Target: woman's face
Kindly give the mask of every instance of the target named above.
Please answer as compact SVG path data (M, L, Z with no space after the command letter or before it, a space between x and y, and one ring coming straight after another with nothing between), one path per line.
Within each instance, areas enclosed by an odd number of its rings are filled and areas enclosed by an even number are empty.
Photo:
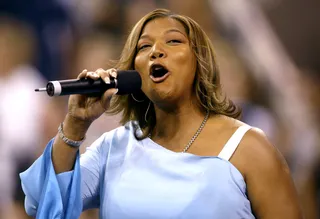
M171 18L158 18L147 23L142 32L137 45L138 52L135 58L135 69L140 73L142 80L142 90L154 103L176 103L181 100L188 99L193 95L192 87L196 70L196 59L191 47L185 30L182 24L176 20Z

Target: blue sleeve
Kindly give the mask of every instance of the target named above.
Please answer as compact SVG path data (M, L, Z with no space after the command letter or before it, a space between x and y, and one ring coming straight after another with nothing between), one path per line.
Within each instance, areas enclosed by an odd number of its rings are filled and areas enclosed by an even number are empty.
M100 149L103 141L103 137L98 138L79 159L79 152L78 152L73 171L56 174L55 173L51 158L51 155L53 140L49 142L43 154L35 161L31 167L24 172L20 174L21 182L23 190L26 196L25 201L25 207L28 215L41 219L60 219L79 218L82 210L99 207L100 202L99 198L100 162Z
M100 184L101 178L104 174L101 171L101 167L102 157L107 158L102 154L104 154L102 150L104 145L104 135L103 135L94 142L91 146L87 148L85 153L81 155L80 160L81 173L82 177L81 186L82 190L83 210L94 208L98 208L100 205Z

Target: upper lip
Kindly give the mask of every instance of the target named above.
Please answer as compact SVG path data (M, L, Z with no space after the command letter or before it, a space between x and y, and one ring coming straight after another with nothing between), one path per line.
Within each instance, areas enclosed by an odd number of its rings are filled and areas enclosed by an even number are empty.
M152 75L153 70L157 67L161 67L167 70L168 71L167 67L164 65L160 63L153 63L150 67L150 69L149 74Z

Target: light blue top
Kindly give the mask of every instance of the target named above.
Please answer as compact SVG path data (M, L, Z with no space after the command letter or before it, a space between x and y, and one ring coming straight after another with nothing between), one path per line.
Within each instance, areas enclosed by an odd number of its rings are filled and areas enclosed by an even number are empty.
M175 218L192 219L196 218L203 219L249 219L254 218L246 192L246 184L240 172L229 161L216 156L198 156L188 153L178 153L168 150L154 142L149 138L138 141L134 136L134 126L131 122L126 125L104 134L92 144L82 156L78 156L73 171L56 175L52 166L51 155L52 139L48 144L42 156L38 158L30 168L21 174L22 186L26 196L25 205L27 213L42 219L78 218L82 210L90 208L100 208L100 219L160 219Z

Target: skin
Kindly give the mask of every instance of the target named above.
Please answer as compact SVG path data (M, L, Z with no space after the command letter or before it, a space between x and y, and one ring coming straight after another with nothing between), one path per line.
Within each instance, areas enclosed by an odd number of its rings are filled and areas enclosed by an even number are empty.
M203 111L198 108L196 99L192 90L192 85L196 72L196 60L183 26L178 21L168 18L158 18L147 23L142 33L137 46L139 51L135 58L135 69L140 73L142 80L142 90L154 104L156 115L156 126L152 134L152 140L172 151L181 152L199 127L205 115ZM261 131L257 129L252 129L247 132L230 161L242 174L246 182L248 195L254 212L257 218L281 219L285 218L289 219L302 218L295 189L286 163L279 152L269 142ZM64 122L64 132L66 136L74 140L80 140L85 134L91 123L101 115L109 105L109 100L117 90L109 89L101 98L90 98L80 95L71 95L69 101L69 112ZM217 156L227 141L243 122L224 116L212 114L201 133L187 152L202 156ZM52 157L56 173L67 171L73 168L77 150L66 145L60 138L55 138ZM170 76L160 83L155 83L150 77L150 66L155 63L164 65L169 71ZM105 70L99 69L94 72L83 71L78 78L87 77L95 79L103 78L107 84L111 74L116 77L114 69Z
M73 140L78 141L84 138L88 129L93 121L101 116L106 110L109 106L111 97L117 92L117 89L109 89L101 97L87 97L83 95L70 95L68 103L68 113L65 118L63 124L63 132L66 137ZM73 169L74 164L78 150L78 148L71 147L63 142L61 138L57 135L54 141L53 145L52 154L52 159L53 165L57 174L63 172L69 171ZM98 69L94 72L89 72L85 70L77 77L82 78L88 77L96 80L101 77L106 83L110 83L110 75L116 78L116 70L114 69L105 70L101 69Z
M156 117L156 126L151 138L159 144L173 151L182 151L184 147L190 140L202 122L204 115L197 106L192 90L192 84L195 76L196 60L191 48L183 26L178 21L168 18L159 18L148 23L145 27L138 43L139 51L135 59L135 67L140 73L143 80L143 91L155 105ZM258 218L268 218L272 219L283 218L302 218L295 189L286 163L276 148L269 143L263 132L257 129L251 129L245 136L230 161L242 174L247 184L248 195L251 202L253 211ZM217 156L227 141L239 126L244 125L240 121L220 115L211 115L205 127L188 152L194 154L202 156ZM161 63L169 70L170 76L164 81L160 83L155 83L150 79L149 72L150 66L154 63Z
M156 126L153 135L155 141L164 145L169 142L180 143L176 145L185 145L186 139L190 139L203 119L204 113L195 104L197 101L192 89L192 85L194 80L196 68L196 59L189 44L190 44L182 24L173 19L162 18L150 21L145 27L138 42L138 52L135 59L135 68L140 74L142 78L142 90L154 104L156 115ZM152 64L162 64L169 72L169 77L164 81L160 83L153 82L150 77L150 68ZM190 124L189 128L185 128L186 121ZM181 138L182 133L187 138ZM179 151L182 148L175 148ZM170 146L165 146L173 150Z

